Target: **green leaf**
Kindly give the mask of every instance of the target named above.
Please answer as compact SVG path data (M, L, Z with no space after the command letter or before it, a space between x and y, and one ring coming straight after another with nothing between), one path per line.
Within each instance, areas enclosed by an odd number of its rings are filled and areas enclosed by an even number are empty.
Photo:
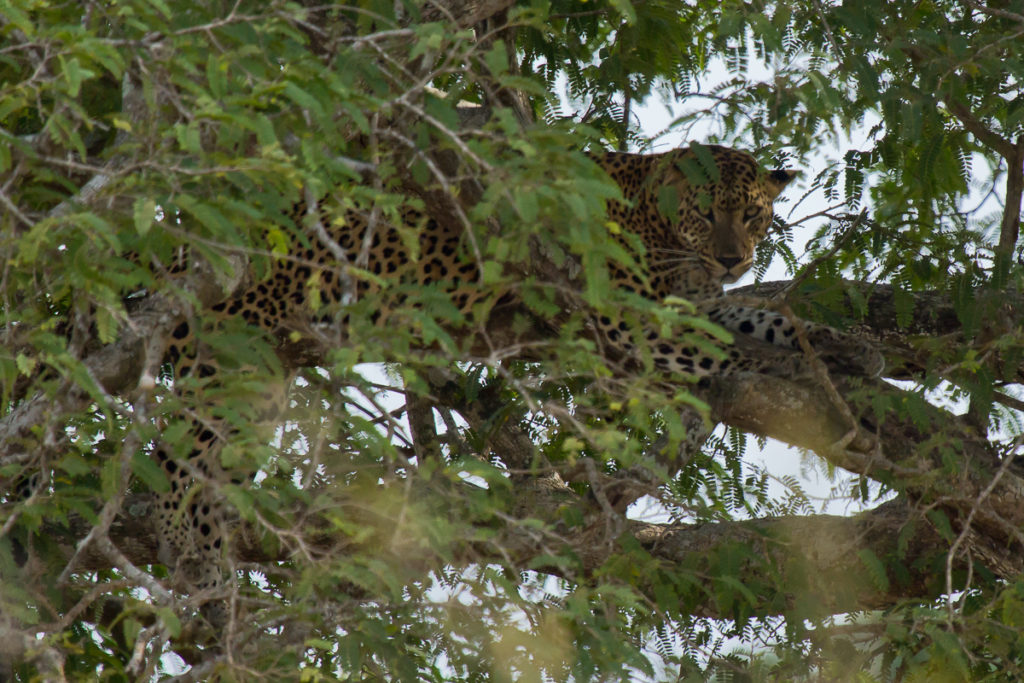
M612 5L616 11L623 15L626 24L629 25L635 24L637 20L637 15L632 3L628 0L611 0Z
M133 474L151 490L157 493L166 493L170 491L170 483L163 469L147 453L137 452L132 456L131 463L131 467Z
M255 521L255 502L252 493L236 485L226 485L220 488L222 492L230 503L241 516L248 521Z
M289 82L284 85L283 94L294 102L299 106L308 110L318 119L323 119L325 114L320 101L314 96L294 82Z
M15 358L16 365L20 373L25 376L31 376L34 374L37 363L37 359L28 357L23 353L19 352Z
M539 211L538 198L537 193L528 188L514 191L515 205L523 221L528 222L532 222L536 220Z
M501 281L503 277L503 268L500 261L492 260L488 260L483 263L481 275L482 275L482 283L486 285L491 285Z
M893 287L893 304L896 315L896 321L898 326L902 328L906 328L912 323L915 304L914 296L909 292L900 287Z
M120 494L121 471L121 461L117 458L109 458L103 464L101 471L101 491L104 499L109 500L116 498Z
M882 593L887 593L890 587L889 580L885 565L877 555L871 550L867 548L863 548L857 552L858 556L865 567L875 587Z
M216 55L212 54L207 58L206 65L206 74L211 94L217 98L224 98L227 88L227 84L226 73L229 67L228 63L221 61Z
M177 198L178 204L194 216L204 227L208 228L213 236L221 238L234 238L237 233L234 223L228 220L217 206L185 195Z
M954 533L949 519L944 512L936 508L931 508L926 514L929 520L942 537L946 542L952 542L956 536Z
M180 620L172 609L168 607L155 607L153 611L166 630L169 637L176 638L181 635L181 624Z
M669 185L659 189L657 196L657 205L660 214L674 223L678 222L680 204L678 194L675 187Z
M681 315L681 321L697 330L703 331L725 344L733 344L734 338L731 332L706 318L695 316ZM718 348L713 346L710 348Z
M104 344L109 344L116 341L119 327L117 319L109 308L105 307L101 307L96 310L94 318L99 339Z
M83 476L92 471L92 467L82 456L75 453L68 453L57 462L59 467L72 476L77 477Z
M149 231L156 217L156 202L150 198L139 197L134 203L133 212L134 223L136 230L140 235L145 236Z
M964 681L971 680L971 671L963 655L965 645L959 637L945 628L933 624L925 627L926 632L935 642L936 654L941 663L941 669L945 675L949 675L951 679Z
M490 72L493 76L498 76L507 72L509 63L507 50L503 41L495 41L490 50L485 53L484 58Z
M695 142L690 144L690 149L697 161L708 181L713 182L719 182L721 179L721 172L714 157L711 152L706 146Z
M68 84L67 92L69 96L74 97L78 96L83 78L83 72L80 64L77 58L73 57L63 63L63 74Z
M21 10L16 3L7 2L3 8L3 14L5 22L9 23L25 34L26 38L33 39L36 35L35 26L29 15Z

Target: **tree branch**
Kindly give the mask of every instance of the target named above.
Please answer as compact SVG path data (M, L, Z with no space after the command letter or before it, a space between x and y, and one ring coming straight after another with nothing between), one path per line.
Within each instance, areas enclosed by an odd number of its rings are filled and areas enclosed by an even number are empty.
M914 340L927 338L943 340L943 346L952 347L959 343L994 339L1002 335L1015 334L1024 323L1024 294L1013 290L979 290L971 308L971 314L976 318L981 329L968 330L948 292L930 291L906 293L910 298L909 310L897 305L898 292L892 285L845 280L837 284L835 289L826 292L818 291L813 294L828 299L836 313L857 321L855 331L884 344L889 364L885 377L904 379L911 373L922 372L934 364L935 348L917 348ZM772 281L730 290L730 294L768 299L778 296L788 288L790 281ZM998 380L1024 383L1024 368L1008 367L996 348L986 366ZM810 296L797 292L787 297L795 305L802 305L813 313L814 303Z
M514 0L435 0L423 11L423 20L428 21L451 21L462 28L468 28L508 9L514 4Z
M959 120L966 130L974 136L978 141L992 149L1005 158L1008 158L1014 154L1014 146L1011 141L1001 136L984 125L965 104L948 97L945 101L947 109Z
M878 405L914 405L914 410L902 415L886 414L882 422L869 428L868 421L852 427L821 387L781 378L746 373L713 380L707 396L713 419L745 431L772 438L810 450L843 469L897 486L900 493L942 512L955 530L962 531L970 517L973 530L967 545L997 575L1008 577L1024 573L1024 536L1018 531L1024 524L1024 483L1018 471L1004 473L991 491L982 497L1006 454L998 453L989 441L976 433L967 420L930 405L917 397L880 382L869 388ZM851 395L857 387L845 386L844 395ZM935 434L942 434L941 444L935 443Z
M508 518L495 538L459 543L447 563L428 551L412 552L404 545L398 558L387 556L396 551L381 541L395 530L378 519L346 520L374 530L355 543L342 533L331 533L327 521L307 518L303 548L325 554L373 552L379 561L417 567L422 573L447 567L496 562L543 571L578 581L588 580L624 547L640 547L668 573L685 572L706 587L693 596L693 613L709 617L732 617L731 608L715 603L716 561L732 548L743 547L748 555L736 579L748 586L762 587L755 601L742 607L746 614L772 615L798 607L807 618L854 610L883 609L907 599L929 600L943 594L943 577L931 567L943 560L948 546L922 518L922 513L895 501L853 517L823 515L697 524L656 524L628 520L622 532L633 541L607 538L603 522L567 529L562 522L565 505L582 501L568 489L550 486L537 489L517 502L518 510L529 517ZM128 560L137 565L157 563L157 537L150 495L130 495L123 514L112 525L110 535ZM236 563L262 563L288 560L288 547L263 543L260 533L248 524L236 524L232 549ZM552 536L538 537L536 524L526 520L538 518L561 527L559 556L580 558L576 569L567 569L565 563L537 566L536 561L552 553ZM888 575L883 582L867 573L860 557L865 550L880 558L900 557L899 564L910 573ZM45 533L62 538L81 538L93 525L74 515L66 528L47 523ZM90 550L79 556L79 572L111 568L108 554ZM776 586L785 586L785 594L778 594Z
M192 313L192 300L202 307L207 307L221 300L242 283L247 275L242 258L234 256L231 277L221 277L205 264L197 264L182 283L185 296L155 294L129 318L117 342L91 351L81 361L89 377L94 380L102 391L115 394L135 385L145 371L146 347L156 339L166 339L180 320ZM95 398L82 388L75 388L54 398L39 394L24 401L0 420L0 464L18 460L35 442L32 432L41 425L62 423L68 414L84 409Z
M1007 255L1012 254L1019 237L1022 202L1022 194L1024 194L1024 135L1018 137L1016 143L1011 146L1011 153L1004 156L1007 162L1007 177L1005 195L1005 205L1001 225L999 248Z

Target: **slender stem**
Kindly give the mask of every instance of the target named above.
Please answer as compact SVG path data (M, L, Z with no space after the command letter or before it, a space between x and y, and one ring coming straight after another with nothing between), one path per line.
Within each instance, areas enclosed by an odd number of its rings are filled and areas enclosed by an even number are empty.
M627 88L625 93L622 114L622 119L621 123L623 132L618 145L618 151L623 152L627 151L628 147L628 134L630 119L632 99L630 90Z
M1019 235L1021 218L1022 198L1024 191L1024 136L1020 136L1010 150L1010 154L1006 155L1007 165L1007 173L1005 205L1001 226L999 247L1005 254L1010 254L1016 245Z

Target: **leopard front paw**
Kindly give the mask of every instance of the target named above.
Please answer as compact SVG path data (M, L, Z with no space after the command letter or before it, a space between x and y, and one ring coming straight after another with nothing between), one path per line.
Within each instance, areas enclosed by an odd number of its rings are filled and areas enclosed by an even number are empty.
M845 374L872 377L879 377L885 368L885 357L873 344L861 338L840 333L829 329L827 335L808 335L811 344L820 359L832 370Z

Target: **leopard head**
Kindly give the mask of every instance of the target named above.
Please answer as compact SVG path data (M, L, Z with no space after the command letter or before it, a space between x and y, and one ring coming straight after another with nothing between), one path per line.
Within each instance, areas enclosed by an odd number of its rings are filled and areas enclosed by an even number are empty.
M699 150L685 149L674 152L673 169L667 175L668 196L679 199L674 219L669 227L670 236L679 246L680 250L692 253L709 280L720 283L733 283L751 267L755 248L766 236L773 220L773 203L787 184L797 175L796 171L783 169L764 171L750 154L729 148L716 146L705 146Z

